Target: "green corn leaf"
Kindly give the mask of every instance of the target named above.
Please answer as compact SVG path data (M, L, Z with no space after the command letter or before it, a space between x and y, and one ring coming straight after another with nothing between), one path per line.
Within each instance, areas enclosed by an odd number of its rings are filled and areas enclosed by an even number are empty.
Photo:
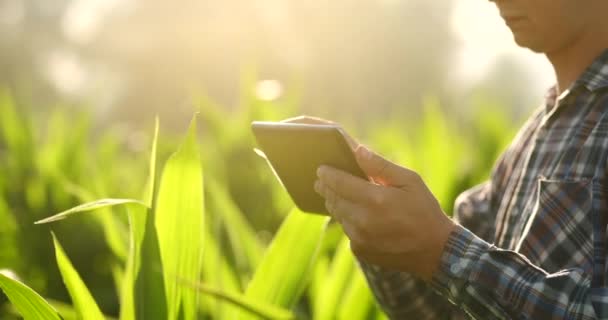
M355 266L348 238L344 236L337 249L324 285L314 304L318 308L315 312L315 319L325 320L326 319L334 319L336 312L336 306L340 304L343 295L350 281Z
M157 155L157 149L159 134L159 118L155 117L155 123L154 134L152 142L149 164L148 178L146 188L145 188L143 197L144 201L150 208L153 206L154 194L156 186L156 177Z
M31 148L34 146L32 129L29 121L27 121L19 114L18 109L12 95L6 90L0 88L0 142L3 142L13 155L12 157L9 157L9 161L14 160L11 164L19 167L25 169L32 163L32 157Z
M75 308L80 318L84 319L99 320L104 320L104 316L84 283L73 266L54 234L53 237L57 262L60 271L64 282L72 299Z
M457 162L449 162L444 160L446 154L455 159L461 158L462 152L462 139L457 139L460 137L460 133L449 126L447 120L441 110L438 99L434 98L429 98L425 103L425 116L419 131L422 135L417 142L418 150L423 150L423 152L417 153L421 156L420 169L419 173L425 180L434 194L437 198L446 212L451 212L453 201L450 196L451 190L459 173L459 167Z
M79 317L78 313L73 306L60 301L48 299L48 301L58 312L63 320L80 320L84 318ZM104 318L107 320L115 320L115 318L105 315L104 314Z
M50 299L46 299L49 305L53 307L57 312L60 316L62 320L81 320L78 314L72 305L56 300ZM9 314L19 316L19 311L12 305L8 305L4 310L0 309L0 310ZM115 318L105 315L105 320L114 320Z
M211 232L211 228L207 226L204 233L205 237L204 241L205 247L203 256L202 277L204 282L216 288L226 292L241 292L239 280L233 266L227 260L216 239L219 238ZM203 309L211 314L213 319L225 319L225 312L230 309L225 305L225 301L220 299L211 300L204 296L200 298Z
M286 319L296 319L293 313L287 310L267 304L259 302L238 293L221 290L202 283L191 283L177 279L183 286L190 287L202 293L213 297L219 300L230 303L238 307L242 310L244 310L255 316L265 319L275 319L279 320Z
M329 218L324 216L307 214L295 209L285 219L267 250L263 258L246 290L246 297L285 308L291 308L298 300L309 281L312 270ZM228 317L232 319L255 319L259 317L243 315Z
M346 320L355 319L368 319L370 314L374 310L375 306L374 298L367 284L365 277L360 269L356 268L349 280L350 285L344 294L337 313L337 319L342 319Z
M203 225L204 221L203 184L203 175L196 135L196 120L193 119L187 138L176 153L171 156L165 165L159 187L154 217L163 268L167 301L168 319L176 319L181 310L186 320L197 318L198 293L178 286L175 280L176 275L194 283L198 283L202 263Z
M120 320L143 319L166 319L166 298L164 292L164 285L162 277L162 269L158 247L158 241L153 224L153 218L148 215L153 214L153 210L140 208L130 208L128 213L130 230L130 250L123 282L123 289L120 314ZM144 192L143 199L147 206L152 207L155 184L157 149L159 126L158 118L156 118L149 165L148 180ZM142 261L147 262L142 265Z
M19 240L18 236L19 230L15 217L15 213L10 209L7 200L3 195L3 189L0 184L0 221L2 221L2 227L0 227L0 243L2 243L2 248L0 248L0 260L2 263L4 268L11 268L19 271L20 263Z
M235 252L239 253L236 258L238 271L251 271L258 265L263 253L263 247L254 231L240 210L230 197L228 191L219 183L212 179L208 179L206 187L212 197L209 201L213 213L223 221L232 247Z
M154 222L154 210L148 210L148 212L142 211L133 211L130 216L130 221L135 239L143 237L140 253L140 265L139 270L136 274L135 289L135 298L136 319L164 320L168 319L167 313L168 311L167 299L164 276L164 269L159 246L159 241Z
M325 283L329 269L330 259L328 255L320 253L314 266L313 276L312 277L308 292L309 298L312 302L312 309L313 315L318 314L321 307L318 297L322 294Z
M35 222L35 224L42 224L46 223L53 222L64 219L71 215L81 212L85 212L107 207L125 204L137 204L146 207L146 204L138 200L128 199L102 199L99 200L80 205L68 210L57 214L47 218Z
M56 310L36 292L19 281L12 279L1 273L0 274L0 287L17 310L22 317L26 320L36 320L40 319L57 320L61 320Z
M375 307L374 312L372 319L377 320L387 320L389 319L387 315L382 311L380 307L376 305L376 309Z
M126 260L128 248L126 238L124 235L127 231L117 218L112 214L111 207L106 207L104 208L99 208L100 214L95 215L95 217L100 224L102 228L106 242L116 257L118 257L122 261ZM70 181L65 178L61 177L61 181L65 192L74 196L84 203L93 202L96 198L93 193L82 187Z

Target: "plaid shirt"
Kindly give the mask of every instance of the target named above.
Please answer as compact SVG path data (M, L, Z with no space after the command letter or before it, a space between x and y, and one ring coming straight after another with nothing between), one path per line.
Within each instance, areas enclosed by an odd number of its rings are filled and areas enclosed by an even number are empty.
M606 228L608 185L607 163L608 151L608 50L606 50L569 89L558 97L554 87L547 96L545 104L535 111L494 166L490 180L461 194L456 201L454 217L461 224L450 236L443 253L439 269L430 283L423 282L405 273L385 270L377 266L361 262L361 266L377 299L391 319L608 319L608 287L606 283Z

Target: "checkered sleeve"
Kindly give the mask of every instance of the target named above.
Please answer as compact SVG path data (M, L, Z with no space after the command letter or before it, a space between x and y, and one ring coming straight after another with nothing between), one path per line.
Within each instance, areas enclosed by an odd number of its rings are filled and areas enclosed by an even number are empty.
M496 248L460 225L450 236L443 253L440 267L431 284L441 294L474 319L600 319L595 310L605 310L606 298L606 290L592 290L590 284L592 280L578 269L569 269L550 274L532 264L523 256L515 252Z
M464 314L447 301L445 297L439 295L431 286L407 273L382 269L381 267L360 261L360 265L377 300L382 308L391 319L459 319L464 318ZM490 201L491 185L488 181L463 192L455 202L454 215L455 219L484 237L488 236L493 232L492 225L494 220L492 215Z
M391 319L450 319L454 309L444 298L440 296L426 283L409 274L402 272L386 270L378 266L367 263L363 261L358 261L378 302L387 315Z

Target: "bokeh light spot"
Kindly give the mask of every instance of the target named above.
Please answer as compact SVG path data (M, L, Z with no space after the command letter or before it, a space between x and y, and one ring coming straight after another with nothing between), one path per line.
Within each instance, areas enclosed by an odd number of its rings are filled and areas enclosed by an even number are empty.
M256 97L261 100L268 101L272 101L278 99L282 95L283 89L282 84L277 80L263 80L258 82L255 89Z

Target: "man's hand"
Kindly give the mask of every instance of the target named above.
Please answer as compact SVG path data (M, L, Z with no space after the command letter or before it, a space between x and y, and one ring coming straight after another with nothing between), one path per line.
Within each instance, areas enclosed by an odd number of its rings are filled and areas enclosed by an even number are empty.
M442 211L438 202L417 173L406 168L396 165L364 147L360 145L355 152L360 166L374 182L369 182L333 168L325 166L320 167L318 171L319 178L315 184L315 190L326 199L326 206L332 217L342 224L344 231L351 241L351 248L359 259L390 269L409 272L427 281L431 279L439 264L444 245L455 225Z

